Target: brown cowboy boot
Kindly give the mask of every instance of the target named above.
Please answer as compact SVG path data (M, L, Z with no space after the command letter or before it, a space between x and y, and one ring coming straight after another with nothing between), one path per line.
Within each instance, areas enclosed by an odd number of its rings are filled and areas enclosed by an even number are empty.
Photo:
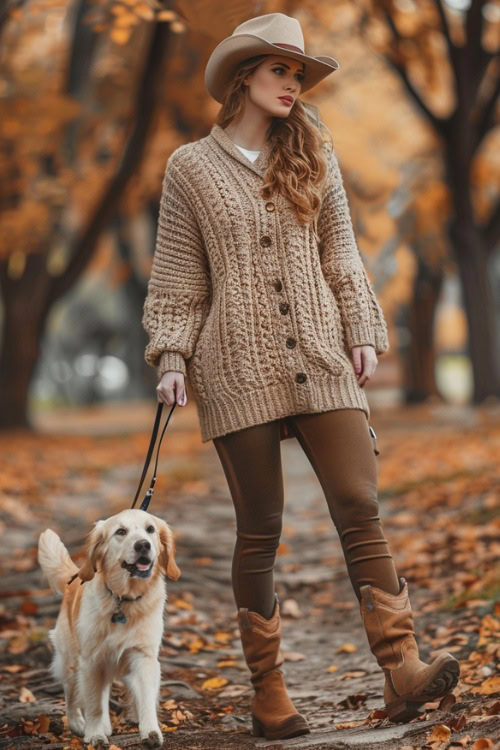
M422 704L439 698L449 693L457 684L460 671L459 662L449 653L441 654L429 665L419 659L418 647L415 637L411 605L409 600L407 581L400 576L400 592L396 596L370 585L360 586L361 600L361 614L371 650L385 674L384 700L388 718L393 722L404 722L421 715L423 711L419 709Z
M281 668L284 658L280 647L281 639L281 623L278 598L275 593L275 604L272 617L268 620L259 613L250 611L246 608L239 608L237 617L245 659L252 674L250 678L255 691L251 706L252 714L252 728L254 736L264 736L268 739L277 739L299 736L310 732L306 719L298 713L287 693Z

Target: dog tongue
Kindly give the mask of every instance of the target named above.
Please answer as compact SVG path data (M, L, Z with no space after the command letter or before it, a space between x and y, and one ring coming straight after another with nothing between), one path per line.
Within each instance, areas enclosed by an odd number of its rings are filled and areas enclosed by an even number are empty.
M136 567L140 570L148 570L151 564L150 562L146 563L141 563L137 562L136 565Z

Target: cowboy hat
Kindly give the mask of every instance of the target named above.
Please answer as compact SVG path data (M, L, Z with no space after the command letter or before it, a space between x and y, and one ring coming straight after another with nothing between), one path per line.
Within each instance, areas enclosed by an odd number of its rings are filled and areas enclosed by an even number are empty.
M238 25L230 36L222 40L213 51L207 63L205 71L205 85L210 95L221 104L225 89L231 78L237 65L245 59L261 54L277 54L292 58L305 63L304 79L301 84L301 93L307 91L328 75L340 67L340 63L332 57L321 55L316 57L305 54L303 33L298 19L277 12L254 17Z

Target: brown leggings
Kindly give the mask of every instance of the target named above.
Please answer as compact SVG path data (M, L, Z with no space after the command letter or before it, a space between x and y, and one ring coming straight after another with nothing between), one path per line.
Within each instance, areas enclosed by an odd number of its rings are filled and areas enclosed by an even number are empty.
M288 417L287 421L311 464L323 489L331 516L340 538L349 576L356 596L360 602L359 586L369 583L395 595L399 593L398 575L381 525L377 495L377 463L365 413L361 410L349 408L313 414L299 414ZM279 421L275 420L224 435L213 440L227 479L236 514L236 540L232 563L232 584L237 607L246 607L269 619L274 607L274 587L273 570L281 533L284 499Z

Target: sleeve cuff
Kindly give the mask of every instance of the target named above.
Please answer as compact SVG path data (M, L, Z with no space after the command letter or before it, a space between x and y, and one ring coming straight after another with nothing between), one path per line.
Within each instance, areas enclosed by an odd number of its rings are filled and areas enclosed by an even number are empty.
M364 321L359 321L361 322L344 324L346 339L349 351L355 346L370 345L376 348L376 339L374 331L371 325Z
M169 371L176 371L186 375L186 366L184 358L181 353L173 351L166 351L161 355L157 371L159 381L165 373Z

